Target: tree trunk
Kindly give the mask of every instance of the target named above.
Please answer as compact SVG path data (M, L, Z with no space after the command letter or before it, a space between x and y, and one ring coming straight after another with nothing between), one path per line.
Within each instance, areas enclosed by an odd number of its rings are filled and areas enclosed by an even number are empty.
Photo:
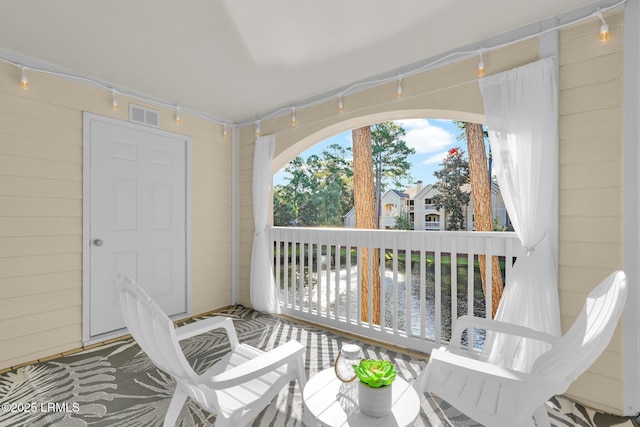
M356 220L356 228L363 229L376 229L374 184L371 130L369 126L352 130L353 144L354 200ZM370 317L369 308L369 248L362 248L360 265L361 271L361 318L363 322L368 322ZM380 325L380 287L379 260L378 251L374 250L372 256L372 300L373 306L372 323Z
M380 229L381 204L381 172L382 166L381 168L380 160L376 160L375 175L375 202L376 200L375 209L376 222L375 227L376 229Z
M493 231L493 217L491 199L491 190L488 171L483 129L481 124L471 123L465 123L465 130L468 147L469 167L472 191L475 227L475 231ZM503 292L503 284L498 256L493 256L491 269L492 277L492 317L494 317ZM483 290L486 296L487 288L485 281L486 269L486 259L485 255L479 255L479 261Z

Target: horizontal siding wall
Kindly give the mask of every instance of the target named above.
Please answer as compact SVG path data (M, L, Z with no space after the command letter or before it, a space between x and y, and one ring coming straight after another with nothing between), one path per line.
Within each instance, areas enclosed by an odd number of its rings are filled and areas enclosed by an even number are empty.
M559 278L562 324L564 332L572 325L590 290L613 271L622 268L623 257L622 232L622 69L623 62L622 41L623 13L619 11L605 16L612 34L611 41L603 46L596 37L601 23L598 18L563 30L560 37L559 74L559 151L560 170L559 175ZM570 387L568 394L581 402L599 409L621 414L623 409L623 382L622 329L618 328L611 344L595 364Z
M27 92L20 89L20 69L0 62L0 370L81 347L82 326L82 112L86 111L128 121L128 98L119 95L120 111L111 110L111 93L33 71L28 73L30 88ZM231 141L223 139L221 126L184 115L180 126L174 122L172 110L161 110L161 123L164 130L192 136L193 158L193 248L193 314L229 305L231 301Z

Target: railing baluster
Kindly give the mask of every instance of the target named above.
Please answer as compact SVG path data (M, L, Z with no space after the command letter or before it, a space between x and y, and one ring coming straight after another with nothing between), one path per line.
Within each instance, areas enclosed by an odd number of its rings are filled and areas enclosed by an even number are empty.
M373 267L374 255L372 239L370 234L367 240L367 246L368 248L367 253L368 275L368 321L369 327L371 330L373 323L373 273L374 269Z
M385 239L383 237L383 242L380 248L378 260L380 267L380 325L383 329L386 325L386 285L385 281L386 275L386 249L387 247Z
M441 271L441 255L440 236L437 236L434 240L434 259L435 267L434 265L435 281L435 308L434 306L435 317L434 340L437 345L441 342L441 330L442 326L441 315L441 286L442 282Z
M306 263L305 262L305 239L303 235L298 246L298 266L300 269L300 277L298 277L298 282L300 289L300 293L301 297L300 302L300 310L304 311L306 306L308 307L311 301L305 296L309 294L306 289L308 280L305 280L304 268Z
M409 232L404 233L405 239L405 310L405 331L408 336L410 336L412 331L411 329L412 325L411 319L412 315L412 306L411 302L412 290L412 279L411 270L412 252L411 247L412 247L410 239L412 235Z
M493 287L492 278L492 242L490 238L485 239L485 267L486 265L485 283L486 293L485 291L486 311L486 319L492 319L492 285Z
M299 238L299 235L294 235L292 239L291 250L291 279L292 287L294 290L294 305L300 310L300 291L298 283L298 280L296 280L297 260L297 238Z
M426 261L426 237L419 239L420 241L420 333L419 335L422 340L426 339L426 272L427 268Z
M356 287L357 291L357 325L360 326L362 325L362 297L363 299L362 290L362 276L363 278L362 269L362 239L358 237L357 246L357 283Z
M340 296L340 292L341 282L340 278L341 266L341 247L339 244L335 246L335 253L336 253L334 261L334 278L335 282L334 295L334 319L338 319L339 317L340 303L339 305Z
M300 270L299 285L301 297L300 296L301 302L300 310L304 312L305 300L305 294L306 296L305 287L305 276L304 272L305 264L304 242L305 238L302 234L299 246L299 262Z
M346 267L346 322L349 323L351 322L351 276L351 252L352 248L351 244L351 240L349 239L345 249L346 253L345 265Z
M452 333L458 316L457 301L457 252L456 237L453 237L451 243L451 251L450 255L451 259L451 281L450 285L451 299L451 307L450 311L451 315L450 324L450 329Z
M325 297L326 298L325 303L325 315L329 320L330 316L330 299L331 277L331 252L332 246L328 241L326 245L325 265L326 273L325 271L326 276Z
M398 247L397 236L394 236L393 243L393 276L392 299L392 327L395 334L397 334L398 328L398 255Z
M290 303L291 308L293 309L295 304L294 303L293 295L290 295L289 284L289 243L286 236L283 238L284 256L283 276L285 293L287 296L287 307Z
M320 319L321 311L321 302L322 280L322 273L321 258L322 246L320 238L317 238L316 241L316 316Z
M470 316L475 316L474 296L476 289L475 290L476 284L475 280L476 274L476 259L475 252L473 244L474 240L470 235L468 240L467 261L467 314ZM467 331L469 334L469 338L473 337L473 331Z
M271 258L270 258L274 264L274 279L275 281L278 300L280 305L286 305L286 294L281 297L280 292L281 281L280 270L280 243L274 236L273 232L270 232Z

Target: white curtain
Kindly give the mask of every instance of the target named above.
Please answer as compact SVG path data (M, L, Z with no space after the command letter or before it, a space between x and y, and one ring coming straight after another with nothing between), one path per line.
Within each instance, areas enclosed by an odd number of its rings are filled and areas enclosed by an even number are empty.
M518 258L511 273L496 315L496 319L529 327L557 336L561 335L557 282L557 269L549 239L553 229L552 216L556 214L558 160L556 68L554 58L547 58L530 64L479 80L482 93L495 171L511 222L527 254ZM537 341L512 338L499 334L489 337L487 353L490 362L528 373L535 358L548 349L547 345Z
M275 135L257 137L255 144L252 187L254 223L255 231L251 262L250 293L251 303L254 309L271 313L279 313L279 306L276 291L272 265L270 258L269 238L267 222L272 181L271 165L275 144Z

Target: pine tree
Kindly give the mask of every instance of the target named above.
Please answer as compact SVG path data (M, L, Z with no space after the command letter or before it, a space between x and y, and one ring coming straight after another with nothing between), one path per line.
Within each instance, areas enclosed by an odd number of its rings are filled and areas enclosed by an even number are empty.
M482 124L472 123L464 123L465 133L469 155L469 169L472 188L475 225L475 231L494 231L494 226L490 183L486 152L484 141L485 135ZM493 255L491 269L492 277L491 281L492 307L492 317L495 317L498 305L502 296L504 286L501 274L499 258ZM482 284L484 293L487 294L486 273L486 255L479 255L479 260Z
M452 148L441 164L441 169L433 173L437 180L433 187L439 193L433 198L437 209L444 209L448 216L446 230L465 230L464 215L464 208L470 203L470 191L465 190L464 185L469 183L469 166L468 162L464 157L464 152L459 148Z
M374 183L371 128L368 126L352 130L354 181L354 199L356 218L356 228L363 229L377 229L376 223L374 200ZM371 314L371 319L374 324L380 325L380 281L378 257L378 250L373 250L371 256L373 274L371 278L372 286L372 293L369 292L369 250L366 246L361 251L360 269L361 283L361 318L362 322L368 322ZM369 297L372 301L373 312L369 313Z
M415 149L408 146L403 138L406 133L405 129L393 122L382 122L371 126L373 167L376 187L375 191L376 211L376 228L380 228L381 200L381 196L389 185L398 188L404 187L413 180L410 173L411 163L407 159L411 154L415 154Z

